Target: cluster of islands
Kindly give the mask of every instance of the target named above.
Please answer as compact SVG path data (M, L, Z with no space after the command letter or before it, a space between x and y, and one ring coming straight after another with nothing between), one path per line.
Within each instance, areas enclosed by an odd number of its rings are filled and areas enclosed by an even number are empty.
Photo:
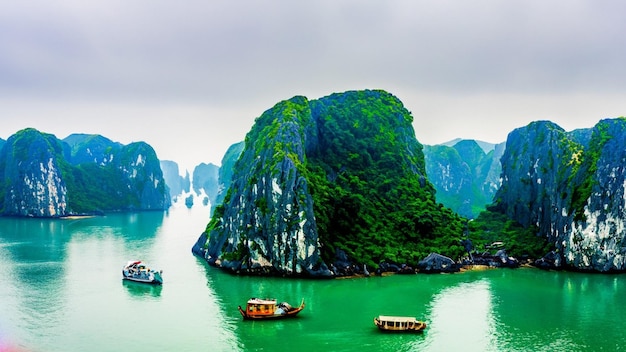
M392 273L456 272L467 266L512 267L531 264L540 268L609 273L626 271L626 117L607 118L588 128L568 131L549 121L534 121L509 133L506 141L496 145L472 140L459 140L436 146L422 145L416 138L414 117L394 95L380 89L334 93L314 101L300 95L280 102L258 116L244 140L230 147L219 166L204 163L182 177L175 161L159 160L152 146L142 142L123 145L100 135L73 134L63 139L29 127L0 142L0 216L52 218L103 214L124 211L161 211L170 208L173 200L191 193L201 194L204 205L211 205L211 216L195 244L189 244L194 254L233 274L325 278ZM192 207L193 196L184 200Z

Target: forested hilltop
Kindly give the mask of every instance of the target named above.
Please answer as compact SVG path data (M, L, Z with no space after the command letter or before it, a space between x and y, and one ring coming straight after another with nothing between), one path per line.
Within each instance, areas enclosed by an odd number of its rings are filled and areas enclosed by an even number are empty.
M500 179L501 169L500 159L504 151L505 143L491 145L487 150L479 145L479 141L471 140L458 140L450 145L441 145L425 146L424 151L428 178L433 184L436 190L437 200L462 216L471 219L476 218L492 202L493 198L501 183ZM488 143L480 142L484 147Z
M61 141L52 134L43 133L31 127L13 134L0 148L0 215L39 217L56 217L72 215L100 213L110 211L139 210L160 210L167 209L171 203L158 160L152 147L143 142L121 145L99 135L74 134Z
M462 218L436 201L433 187L426 177L422 146L416 139L412 124L413 118L396 97L382 90L365 90L338 93L313 101L300 96L278 103L259 117L246 137L244 149L235 165L231 183L222 205L218 206L205 232L194 248L194 252L205 257L209 263L241 273L262 273L292 275L333 276L335 263L348 261L376 269L381 262L416 263L433 251L455 258L462 256L465 250L460 244L465 226Z

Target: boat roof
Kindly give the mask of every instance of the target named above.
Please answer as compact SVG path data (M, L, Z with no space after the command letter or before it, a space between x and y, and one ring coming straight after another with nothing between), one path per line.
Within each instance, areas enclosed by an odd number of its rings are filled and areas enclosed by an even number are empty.
M414 321L412 322L417 322L416 318L412 317L398 316L385 316L381 315L380 317L379 315L379 320L382 321L402 322L409 322Z
M250 304L276 304L276 299L268 299L250 298L247 303Z

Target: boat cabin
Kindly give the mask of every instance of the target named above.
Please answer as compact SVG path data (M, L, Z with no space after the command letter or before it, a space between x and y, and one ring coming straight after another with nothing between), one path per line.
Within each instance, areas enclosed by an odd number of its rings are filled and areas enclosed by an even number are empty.
M393 331L418 331L423 330L427 325L423 322L419 321L413 317L391 316L380 316L375 320L375 324L382 330Z
M258 316L271 315L275 314L276 308L276 299L263 299L253 298L248 301L246 307L246 311L248 315Z
M304 309L305 305L303 299L299 307L292 307L289 303L285 302L277 303L276 299L267 299L251 298L247 303L245 310L240 306L237 307L244 319L276 319L295 316Z
M416 318L411 317L407 317L385 316L380 316L379 319L382 325L390 329L396 329L400 330L409 329L413 328L417 322Z

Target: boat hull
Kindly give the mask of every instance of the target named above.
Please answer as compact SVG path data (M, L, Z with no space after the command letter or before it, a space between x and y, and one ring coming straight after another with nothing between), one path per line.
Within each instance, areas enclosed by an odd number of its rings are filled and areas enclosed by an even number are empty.
M157 285L162 285L162 280L157 278L149 279L135 277L124 275L123 274L123 279L125 280L142 283Z

